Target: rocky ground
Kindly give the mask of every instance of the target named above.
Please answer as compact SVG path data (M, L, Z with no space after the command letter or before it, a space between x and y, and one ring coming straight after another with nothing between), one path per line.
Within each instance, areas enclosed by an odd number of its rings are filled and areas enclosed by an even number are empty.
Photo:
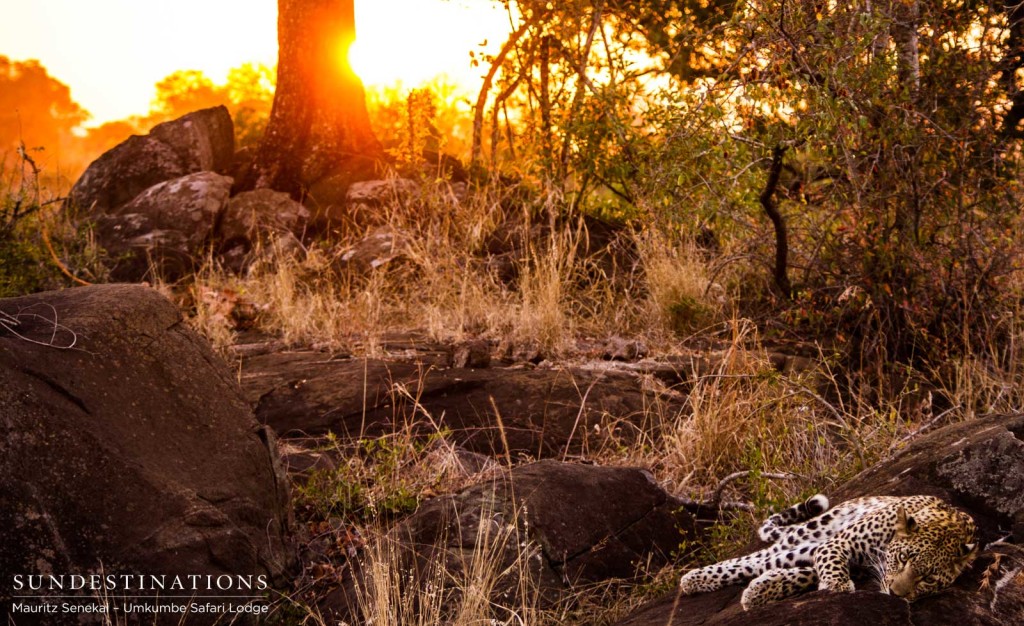
M866 588L853 594L812 593L745 614L738 604L739 588L680 598L671 581L701 558L699 547L716 543L726 512L721 490L705 501L691 500L688 485L656 481L652 467L627 462L677 432L668 427L689 410L698 379L732 376L721 365L737 355L709 340L653 358L640 340L578 340L569 357L558 358L529 342L465 341L449 344L432 341L425 332L380 333L371 351L283 341L282 337L244 330L217 352L186 323L176 304L142 285L99 285L0 300L0 501L14 505L0 507L0 571L156 571L265 576L272 583L277 623L458 623L468 615L491 615L498 623L557 622L591 589L606 589L626 609L613 619L625 626L676 624L1024 624L1024 415L995 415L920 432L895 448L903 448L829 493L833 503L862 495L934 493L974 515L985 549L973 567L949 591L910 605ZM325 191L311 209L269 189L234 194L232 183L246 163L235 150L227 111L212 108L157 127L148 136L132 138L94 163L71 191L72 206L94 224L116 280L145 281L155 269L170 281L195 271L205 251L228 271L242 272L270 239L301 248L310 234L409 191L407 181L373 181ZM332 257L330 262L354 272L370 271L403 255L403 235L383 226ZM477 258L501 280L512 280L531 233L496 231ZM583 253L606 279L631 268L630 249L595 221ZM810 359L789 348L759 355L766 366L742 377L774 381L812 367ZM234 297L223 313L243 327L260 313ZM800 394L828 405L815 389L798 385L772 403ZM829 437L844 418L838 416L815 435Z
M405 349L399 358L359 359L327 353L239 345L240 371L231 368L185 325L172 305L147 287L110 285L47 293L0 302L6 323L0 337L3 420L0 493L18 506L3 509L7 540L0 551L4 572L34 567L43 554L52 569L106 567L266 574L287 594L314 564L333 566L317 577L317 612L351 619L360 609L356 590L373 553L366 536L341 551L326 550L287 502L316 469L344 464L344 443L393 432L418 415L434 432L445 431L446 458L459 459L463 488L426 499L386 530L395 547L393 557L413 574L402 584L425 585L438 562L448 571L471 571L485 541L480 528L512 533L509 540L485 546L499 579L490 589L494 604L521 605L523 589L530 589L535 606L553 606L579 585L633 577L641 568L686 559L679 549L705 533L716 514L669 493L641 468L606 467L584 462L593 450L638 433L657 438L658 424L629 420L645 402L671 403L686 383L649 389L635 370L660 367L649 361L568 368L491 361L476 369L451 363L460 348ZM638 609L621 624L949 623L1008 624L1024 618L1024 554L1015 543L1024 529L1024 416L993 416L939 429L914 441L895 457L858 475L832 496L835 501L867 494L935 494L970 512L978 523L985 552L952 590L912 605L869 591L846 594L814 593L746 614L738 606L739 587L694 597L668 596ZM334 432L334 446L324 446L323 434Z

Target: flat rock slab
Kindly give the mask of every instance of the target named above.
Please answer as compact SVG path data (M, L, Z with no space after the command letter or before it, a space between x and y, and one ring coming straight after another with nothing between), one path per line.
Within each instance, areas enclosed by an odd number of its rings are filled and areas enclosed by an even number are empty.
M668 596L642 608L621 622L620 626L715 624L763 624L768 626L798 624L893 624L921 626L927 624L1024 624L1024 548L1015 544L1024 541L1024 415L995 415L941 428L914 441L894 457L863 472L841 487L831 498L836 503L864 495L935 495L969 512L978 524L980 540L987 548L951 589L911 604L870 590L851 594L814 592L744 613L739 605L740 585L710 593L684 597Z
M203 340L184 324L175 306L155 291L141 286L102 285L0 300L0 481L0 575L54 573L262 575L282 583L294 559L287 480L278 457L273 432L256 422L230 371ZM12 588L0 585L0 607L4 604Z
M292 434L317 435L331 431L348 439L394 431L412 424L427 431L448 428L459 443L471 451L494 455L526 455L538 458L590 452L610 442L631 443L639 434L653 432L661 426L661 418L681 409L679 400L674 396L644 389L636 375L618 372L589 372L577 370L499 368L473 369L449 368L437 363L344 358L337 359L315 352L289 352L254 356L243 360L241 383L259 419L285 437Z

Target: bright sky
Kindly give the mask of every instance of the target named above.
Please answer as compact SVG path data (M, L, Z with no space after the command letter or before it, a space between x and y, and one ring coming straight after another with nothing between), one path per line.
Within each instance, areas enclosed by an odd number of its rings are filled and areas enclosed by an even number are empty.
M277 53L276 32L277 0L30 0L0 0L0 54L15 60L38 59L55 78L70 86L73 98L93 115L88 126L148 112L155 83L176 70L197 69L221 83L230 69L248 61L274 65ZM508 19L498 4L489 0L356 0L358 41L353 51L353 65L368 85L387 85L400 81L411 88L443 72L471 92L478 90L484 68L470 68L468 52L487 39L486 51L495 52L509 33Z

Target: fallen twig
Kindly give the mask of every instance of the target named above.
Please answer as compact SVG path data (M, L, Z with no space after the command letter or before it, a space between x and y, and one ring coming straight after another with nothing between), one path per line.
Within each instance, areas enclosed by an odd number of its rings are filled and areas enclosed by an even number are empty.
M77 334L69 328L61 324L57 320L58 316L55 308L51 305L44 303L39 304L47 307L53 312L52 319L39 314L26 312L29 309L24 309L15 314L9 314L0 310L0 328L7 331L19 339L33 344L60 349L71 349L77 344ZM14 329L21 327L23 320L34 318L42 320L53 326L49 341L42 341L28 337ZM63 333L70 335L70 339L65 346L64 342L58 343L58 336Z

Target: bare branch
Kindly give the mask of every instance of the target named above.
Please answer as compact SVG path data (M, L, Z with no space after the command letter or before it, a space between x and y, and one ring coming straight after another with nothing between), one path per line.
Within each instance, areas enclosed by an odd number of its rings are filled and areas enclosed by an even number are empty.
M523 22L517 30L511 34L492 63L479 92L474 112L473 133L471 159L471 166L478 166L480 162L482 149L482 134L484 110L494 77L503 64L508 55L528 29L534 22L530 20Z

